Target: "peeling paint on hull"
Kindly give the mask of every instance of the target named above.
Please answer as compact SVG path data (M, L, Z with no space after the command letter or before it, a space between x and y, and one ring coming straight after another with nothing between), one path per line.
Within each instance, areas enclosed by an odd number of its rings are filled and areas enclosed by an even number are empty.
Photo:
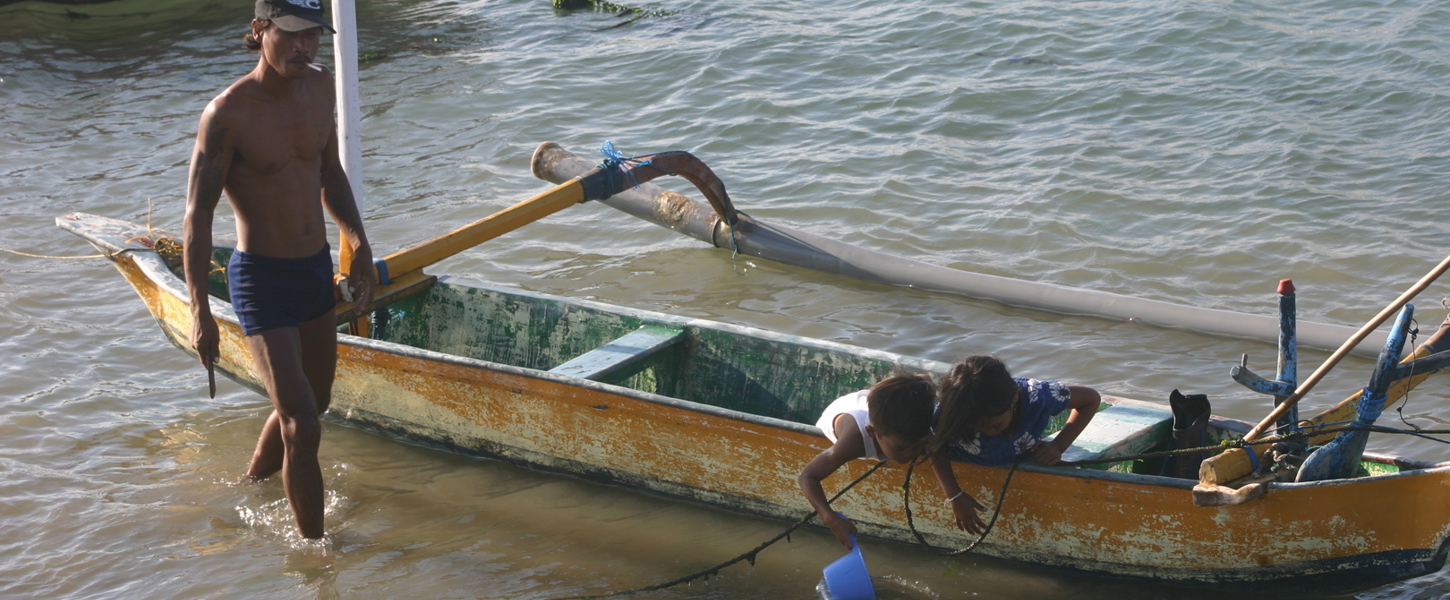
M516 366L371 339L340 335L338 378L328 419L394 439L508 461L748 513L793 520L810 511L794 480L800 467L828 445L816 428L796 421L703 404L628 387L556 375L543 368ZM1272 484L1266 497L1240 506L1194 507L1188 481L1143 475L1026 465L1015 475L994 531L980 553L1059 569L1198 586L1307 594L1343 594L1437 571L1445 563L1450 533L1450 467L1425 468L1351 480L1301 484ZM485 286L449 283L462 293L504 295L535 310L563 311L556 337L580 334L583 319L570 310L612 311L622 328L643 320L702 330L683 352L709 353L711 344L733 338L744 344L788 344L815 362L809 369L834 368L868 380L880 375L874 365L903 364L911 370L941 374L944 364L746 328ZM190 320L183 285L153 251L119 253L114 260L169 338L186 352ZM900 489L906 469L893 463L866 480L837 502L866 535L915 544L905 525ZM955 529L933 479L922 469L913 481L915 522L932 544L959 548L974 539ZM228 304L212 298L222 335L222 371L234 380L260 391L248 350ZM957 463L956 471L966 490L989 505L995 501L1007 470ZM828 493L865 472L871 463L854 460L828 481ZM785 415L816 409L786 403L774 408ZM683 389L688 382L669 383L662 374L648 384Z

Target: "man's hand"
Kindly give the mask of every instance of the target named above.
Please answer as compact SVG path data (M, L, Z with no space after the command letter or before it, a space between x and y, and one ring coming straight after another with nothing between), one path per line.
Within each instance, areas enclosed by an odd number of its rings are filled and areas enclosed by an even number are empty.
M353 253L346 283L358 307L364 309L371 304L377 282L377 273L374 264L370 246L364 242Z
M986 530L986 524L977 513L985 512L985 507L979 503L970 494L962 493L954 498L950 503L958 527L967 532L974 535L979 534Z
M856 528L853 523L836 513L832 513L824 518L824 523L838 540L849 550L853 548L850 536L856 533Z
M219 357L219 331L215 320L210 314L201 316L194 316L190 340L192 348L197 352L199 359L207 371L210 397L215 398L215 364Z

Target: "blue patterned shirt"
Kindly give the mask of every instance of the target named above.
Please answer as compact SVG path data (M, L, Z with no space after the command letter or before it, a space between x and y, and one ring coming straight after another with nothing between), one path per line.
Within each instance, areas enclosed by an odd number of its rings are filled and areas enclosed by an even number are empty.
M972 463L991 466L1010 465L1018 455L1025 452L1041 440L1050 419L1069 407L1070 391L1066 385L1055 381L1046 381L1024 378L1014 378L1020 389L1020 426L1014 431L1007 431L995 436L988 436L978 433L972 441L954 440L950 446L954 458Z

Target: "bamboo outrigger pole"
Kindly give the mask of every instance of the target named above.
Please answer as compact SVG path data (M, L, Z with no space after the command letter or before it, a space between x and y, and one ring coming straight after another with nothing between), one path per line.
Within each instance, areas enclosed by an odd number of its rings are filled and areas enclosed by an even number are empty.
M423 268L576 204L591 200L602 200L663 175L679 175L694 184L720 212L733 217L736 213L723 184L703 162L687 152L672 151L626 159L608 159L594 169L524 201L456 230L374 261L380 286L371 305L363 308L350 303L338 307L339 322L347 322L371 310L406 296L433 281L420 273Z

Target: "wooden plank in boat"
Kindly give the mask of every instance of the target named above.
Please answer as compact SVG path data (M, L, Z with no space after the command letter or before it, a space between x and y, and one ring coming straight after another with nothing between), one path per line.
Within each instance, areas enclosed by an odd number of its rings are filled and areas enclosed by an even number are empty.
M1078 461L1130 456L1147 452L1153 447L1166 442L1171 434L1172 414L1168 407L1145 402L1114 398L1111 405L1097 414L1062 457L1063 461ZM1109 469L1118 463L1096 463L1082 466L1093 469Z
M566 362L550 370L551 373L593 380L600 380L639 362L650 355L679 341L684 337L684 330L675 328L647 325L637 330Z

